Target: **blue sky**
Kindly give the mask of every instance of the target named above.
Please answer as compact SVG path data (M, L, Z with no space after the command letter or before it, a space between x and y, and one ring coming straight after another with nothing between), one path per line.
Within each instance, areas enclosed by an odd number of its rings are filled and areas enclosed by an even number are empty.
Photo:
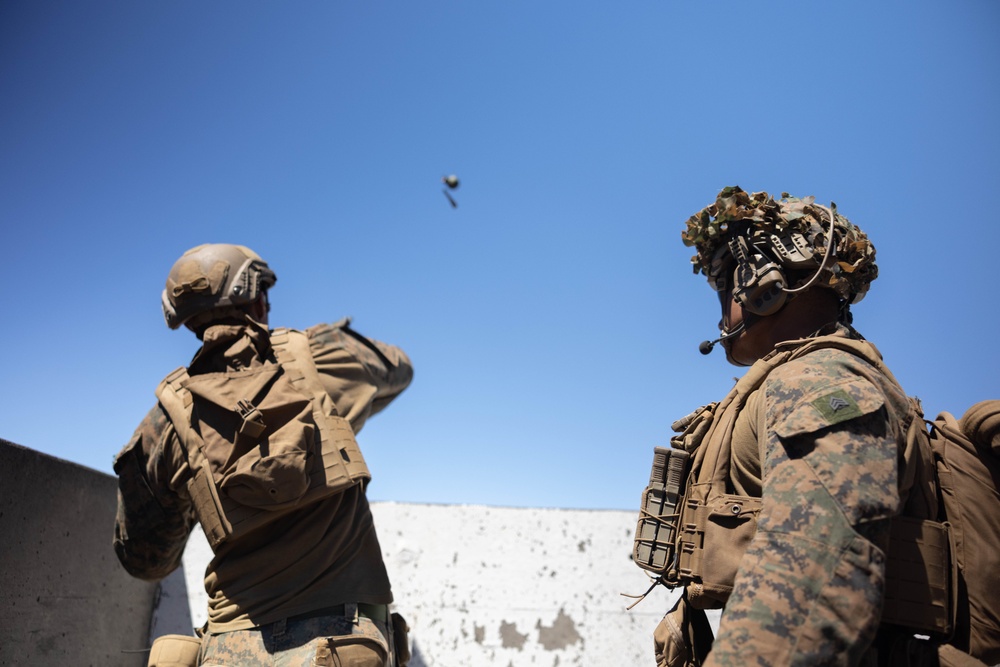
M184 250L203 242L237 242L255 248L277 272L271 324L302 327L351 315L357 331L404 347L416 365L415 383L395 404L364 427L360 440L375 476L369 495L376 500L631 510L647 478L653 446L667 444L670 422L725 393L742 370L696 352L699 341L717 335L718 303L702 278L693 276L679 235L685 220L728 184L831 201L875 241L881 275L855 313L857 327L878 346L907 391L922 398L927 412L956 411L997 394L996 281L1000 235L994 201L1000 188L1000 6L993 2L625 2L200 2L3 0L0 4L0 342L6 353L0 385L0 437L109 473L113 457L151 405L156 382L195 353L196 338L163 325L158 298L169 267ZM442 193L441 177L454 172L462 179L453 210Z

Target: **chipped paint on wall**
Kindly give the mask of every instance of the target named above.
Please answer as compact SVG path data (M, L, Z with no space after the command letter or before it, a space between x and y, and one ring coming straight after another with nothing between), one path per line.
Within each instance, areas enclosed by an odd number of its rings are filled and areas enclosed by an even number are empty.
M622 511L535 509L388 503L371 504L395 599L393 609L403 614L411 629L412 667L454 667L461 664L482 667L528 666L565 667L575 665L652 664L652 631L676 595L658 586L631 612L625 608L634 601L621 594L642 594L649 586L648 577L630 561L636 512ZM204 622L206 600L201 580L211 553L201 533L192 536L184 561L192 618L196 626Z

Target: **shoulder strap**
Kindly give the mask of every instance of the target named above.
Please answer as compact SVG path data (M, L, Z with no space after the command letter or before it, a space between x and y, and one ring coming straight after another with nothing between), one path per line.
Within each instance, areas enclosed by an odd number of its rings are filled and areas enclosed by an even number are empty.
M294 387L314 400L312 401L315 421L321 432L321 439L324 444L323 457L330 485L335 476L334 469L342 469L349 480L362 480L367 483L371 476L355 437L353 429L347 420L339 416L333 399L323 386L312 354L308 335L298 330L279 328L272 332L271 341L275 356Z
M699 447L695 454L692 470L703 469L712 476L706 480L718 488L724 488L728 481L731 450L731 440L728 436L732 433L737 417L743 409L750 394L759 388L774 369L788 361L792 357L793 351L780 350L754 363L738 381L734 387L715 409L712 423L701 442L706 443L716 441L722 444L717 448Z
M207 539L214 550L233 530L225 515L212 474L211 467L203 452L204 440L192 424L193 395L183 384L190 378L187 369L180 367L168 375L157 387L156 394L186 452L192 475L187 485L195 510Z
M189 377L186 367L179 367L169 374L158 386L155 393L188 454L189 463L194 470L202 457L200 436L191 424L191 409L193 398L190 391L182 385Z
M315 405L327 404L333 415L337 414L335 405L323 386L317 369L312 357L308 336L301 331L284 328L272 330L271 342L277 361L282 367L295 387L307 395L316 399Z

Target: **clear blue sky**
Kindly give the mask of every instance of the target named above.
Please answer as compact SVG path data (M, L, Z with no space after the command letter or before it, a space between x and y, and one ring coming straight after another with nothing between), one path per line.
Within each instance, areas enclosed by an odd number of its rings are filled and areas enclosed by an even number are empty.
M717 301L702 278L693 276L679 235L685 220L726 185L831 200L876 242L881 275L855 312L858 328L878 345L908 392L921 397L928 412L961 411L977 400L997 397L1000 152L1000 6L993 1L913 2L525 2L347 2L3 0L0 5L0 311L4 356L0 386L0 437L103 471L151 405L156 382L195 353L197 339L163 324L158 299L167 271L183 250L206 241L252 246L277 270L271 324L302 327L352 314L358 331L405 348L416 366L414 385L388 410L369 422L360 438L375 476L369 495L377 500L632 510L648 475L652 446L667 443L671 421L725 393L740 370L696 347L717 332ZM463 180L453 210L442 193L441 177L453 172Z

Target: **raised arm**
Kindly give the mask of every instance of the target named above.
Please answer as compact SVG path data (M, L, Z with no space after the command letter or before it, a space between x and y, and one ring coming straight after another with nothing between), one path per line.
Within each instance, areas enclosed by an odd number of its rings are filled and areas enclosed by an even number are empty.
M368 417L379 412L407 388L414 376L410 360L400 348L367 338L349 327L349 319L330 325L318 325L307 330L314 359L324 386L335 402L340 415L348 419L356 432L360 431Z

